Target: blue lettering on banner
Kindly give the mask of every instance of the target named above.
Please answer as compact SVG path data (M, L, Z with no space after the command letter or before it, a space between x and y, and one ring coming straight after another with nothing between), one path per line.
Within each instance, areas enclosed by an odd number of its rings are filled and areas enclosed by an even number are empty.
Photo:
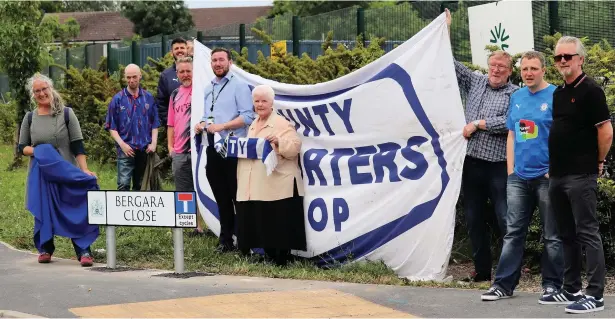
M228 141L227 150L227 156L233 157L237 157L238 151L238 141L237 137L229 137Z
M334 214L333 216L335 228L335 232L341 232L342 228L341 229L342 222L347 221L350 215L348 203L342 198L333 198L333 210Z
M334 149L332 153L331 167L334 179L334 185L338 186L341 185L341 177L339 167L339 160L344 156L349 156L353 155L355 151L354 150L353 148L340 148L338 149Z
M320 198L315 198L310 204L308 210L308 218L310 225L314 230L319 232L325 229L328 220L328 216L327 209L324 199ZM320 221L316 221L314 217L314 212L316 208L319 208L321 212L321 217Z
M343 121L348 133L354 133L354 131L350 122L350 110L352 99L346 99L343 103L343 107L341 108L340 109L339 105L335 102L330 103L330 105Z
M238 154L245 154L246 152L245 153L246 141L244 140L240 141L239 140L239 145L240 151L239 149Z
M325 104L316 105L310 108L305 106L301 109L286 109L284 114L284 111L278 110L277 113L284 117L290 122L294 123L295 129L299 133L299 128L303 127L302 134L305 136L320 136L321 132L325 131L331 136L336 135L331 126L327 115L336 114L341 119L344 124L347 133L352 134L354 130L350 121L350 114L352 103L352 99L350 98L344 100L341 106L336 102ZM319 127L319 123L315 120L316 116L320 117L324 129ZM333 111L334 112L329 112L328 105Z
M380 144L378 146L380 152L373 155L373 164L376 177L376 183L382 183L384 176L384 168L386 167L389 172L389 182L400 182L401 180L398 175L398 171L397 166L394 161L398 150L401 148L398 144L390 142L386 143Z
M327 149L309 149L304 152L302 159L303 167L309 186L315 186L317 178L320 186L325 186L329 185L321 166L323 158L328 155L330 159L330 167L333 179L333 185L338 186L343 185L339 165L340 158L348 157L348 172L351 185L381 183L385 182L385 171L388 171L388 182L400 182L402 177L409 180L417 180L424 176L429 166L424 154L412 148L418 148L429 140L422 136L414 136L408 139L406 147L402 148L399 144L390 142L353 148L345 148L333 149L330 155ZM394 159L398 153L405 159L415 166L405 166L400 171ZM373 167L371 171L365 171L367 167ZM359 168L363 168L361 173Z
M315 198L310 204L308 210L308 220L313 230L320 232L325 229L328 222L328 211L326 203L323 198ZM342 232L342 223L348 220L350 215L348 203L342 198L333 198L333 206L332 213L335 230L337 232ZM315 214L316 209L320 210L321 214L320 220L316 222Z
M362 166L370 166L370 160L369 155L372 155L378 152L375 146L370 146L356 147L357 153L348 159L348 164L351 184L354 185L365 184L369 184L373 182L373 177L370 172L364 173L359 173L358 168Z
M330 136L334 136L335 134L331 128L328 119L326 115L329 112L326 104L320 104L322 105L317 105L313 107L313 110L314 114L320 116L322 122Z
M319 165L322 158L329 152L325 149L310 149L305 152L303 158L303 162L307 177L308 177L309 185L315 185L314 173L318 176L321 186L327 186L327 182L325 178L322 170Z
M305 136L309 136L310 131L313 130L313 136L318 136L320 135L320 131L314 122L312 118L308 108L304 106L303 111L296 109L295 110L297 117L301 123L305 128L303 131L303 135Z
M417 180L421 178L425 173L428 167L428 163L423 154L419 152L412 149L411 147L415 146L418 147L424 143L428 141L428 139L424 137L420 136L415 136L408 139L407 147L401 150L402 156L407 160L415 164L417 168L412 168L406 167L401 171L401 175L405 178L412 180Z

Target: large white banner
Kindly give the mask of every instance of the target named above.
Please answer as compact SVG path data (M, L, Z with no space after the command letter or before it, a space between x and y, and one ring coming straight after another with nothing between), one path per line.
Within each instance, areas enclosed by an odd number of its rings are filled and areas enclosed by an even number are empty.
M276 93L274 105L278 113L294 124L302 140L301 161L305 188L304 207L308 250L295 253L312 259L321 265L360 260L382 260L400 276L415 280L441 280L445 276L454 234L455 206L459 193L466 142L461 133L465 121L454 70L452 53L444 15L443 14L408 41L374 62L348 75L329 82L312 85L294 85L275 82L246 72L233 65L231 71L251 87L261 84L271 85ZM193 164L196 188L201 212L208 226L219 236L219 216L214 197L205 175L206 156L203 150L198 152L193 138ZM192 111L192 126L200 120L204 112L204 89L214 76L210 66L210 49L196 41L195 50Z

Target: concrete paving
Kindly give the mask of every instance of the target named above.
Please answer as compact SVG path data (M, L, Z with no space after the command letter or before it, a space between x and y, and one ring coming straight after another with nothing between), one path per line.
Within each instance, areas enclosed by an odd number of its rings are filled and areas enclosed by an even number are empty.
M127 313L134 317L354 317L561 317L568 316L562 306L542 306L537 303L538 294L518 293L514 298L492 302L480 301L480 291L474 290L407 287L372 285L235 276L205 276L186 278L173 278L158 276L170 272L154 270L139 270L119 272L102 272L80 267L76 261L55 259L51 264L38 264L34 254L14 250L4 245L0 245L0 311L11 311L47 317L127 317ZM615 317L615 298L607 295L605 311L584 315L573 315L580 317Z

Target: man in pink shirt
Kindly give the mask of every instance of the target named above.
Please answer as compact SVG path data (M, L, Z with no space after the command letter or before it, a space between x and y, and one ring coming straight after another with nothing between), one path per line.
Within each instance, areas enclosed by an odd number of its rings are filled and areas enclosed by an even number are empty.
M184 57L177 60L176 64L177 76L181 85L171 93L169 103L167 126L167 135L169 155L172 159L172 170L176 191L195 191L193 179L193 173L191 161L191 146L190 141L191 135L191 110L192 88L192 75L193 63L191 57ZM203 234L201 219L197 217L197 225L196 234Z

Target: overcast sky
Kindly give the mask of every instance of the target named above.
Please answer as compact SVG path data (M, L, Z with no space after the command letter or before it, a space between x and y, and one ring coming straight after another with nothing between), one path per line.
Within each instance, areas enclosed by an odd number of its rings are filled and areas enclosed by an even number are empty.
M185 3L188 8L203 8L226 7L234 7L257 6L270 6L273 4L273 0L211 0L207 1L201 0L185 0Z

